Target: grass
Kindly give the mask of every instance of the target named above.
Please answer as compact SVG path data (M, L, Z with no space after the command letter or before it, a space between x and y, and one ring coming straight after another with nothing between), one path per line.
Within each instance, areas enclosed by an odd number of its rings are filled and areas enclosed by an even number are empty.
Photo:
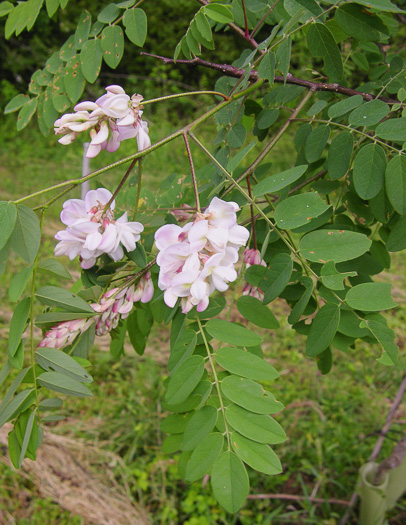
M163 381L167 375L168 339L167 327L154 327L146 353L142 358L131 352L117 362L100 343L92 350L93 399L67 399L62 412L67 419L53 426L53 431L100 444L104 450L113 452L123 459L119 464L106 464L103 457L95 471L102 475L106 468L129 486L129 496L151 514L153 523L197 525L228 524L268 524L297 523L333 525L338 522L345 508L327 503L328 498L348 499L355 488L358 467L369 457L401 380L401 372L383 367L376 362L379 352L377 347L361 343L346 353L335 352L333 369L328 376L320 376L314 360L304 357L304 340L289 327L283 302L272 307L282 326L278 331L264 333L264 354L280 372L280 379L268 387L287 407L277 418L290 436L286 443L275 447L284 467L283 475L270 477L251 472L251 492L259 494L282 493L305 496L301 503L270 499L249 500L236 517L228 515L214 500L209 486L198 482L188 485L179 480L175 458L163 454L160 449L164 437L158 427L164 414L161 408L164 392ZM3 136L7 136L0 151L2 190L1 199L12 199L60 181L80 176L82 147L78 141L67 147L59 146L53 137L44 138L31 128L15 134L9 117L1 124ZM49 499L42 499L34 482L24 478L4 464L0 464L0 471L3 481L0 491L0 521L22 524L83 524L84 520L65 511ZM172 173L179 175L189 172L183 142L179 140L147 158L144 180L146 189L157 191L160 180ZM406 320L404 258L399 256L394 259L392 274L385 277L392 279L400 306L389 318L389 325L397 331L401 348L404 344L403 327ZM4 356L7 327L13 305L7 297L7 285L13 274L25 265L16 259L0 279L0 329L3 336L0 347ZM60 203L51 208L41 251L43 257L52 255L54 231L59 228ZM155 112L151 118L152 140L164 137L178 126L167 119L164 113ZM286 136L273 152L272 162L279 169L288 168L291 144ZM132 144L128 140L117 153L108 157L103 153L92 162L92 170L131 153ZM400 524L406 515L406 500L402 499L391 514L387 523ZM104 174L99 182L113 189L123 175L123 168ZM404 421L404 412L402 408L395 418L390 437L396 439ZM316 488L318 498L326 498L326 503L315 505L308 498ZM193 149L197 169L204 162L200 150ZM201 136L208 140L213 128L210 123L203 127ZM381 457L390 452L394 442L386 439ZM58 284L43 277L43 284ZM77 272L74 261L67 266ZM41 202L33 199L30 205ZM72 196L79 196L76 189Z

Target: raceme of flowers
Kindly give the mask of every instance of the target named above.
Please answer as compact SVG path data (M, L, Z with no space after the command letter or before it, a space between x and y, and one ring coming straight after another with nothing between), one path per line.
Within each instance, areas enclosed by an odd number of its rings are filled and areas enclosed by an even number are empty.
M243 260L246 269L253 265L261 265L266 267L266 263L261 257L259 250L246 248L243 254ZM243 295L250 295L262 301L264 297L263 291L258 287L256 287L248 283L246 283L243 289Z
M240 207L234 202L226 202L215 196L204 213L197 213L194 221L186 224L182 227L172 224L164 225L155 232L155 244L159 251L157 258L157 263L160 267L158 285L160 289L164 291L164 301L170 307L174 307L178 299L181 298L182 312L186 313L196 306L199 312L204 311L209 303L209 297L215 289L224 292L228 287L228 283L236 280L237 274L234 265L238 259L238 251L240 247L245 245L249 236L249 230L237 224L236 213Z
M61 349L73 343L77 336L84 332L95 322L96 328L96 335L101 336L107 334L116 327L121 319L125 319L130 313L135 302L141 301L143 303L149 302L152 298L154 289L150 273L148 270L141 278L137 285L133 284L122 289L116 288L110 290L103 295L99 303L91 303L90 305L98 315L88 319L83 318L71 321L62 322L47 331L43 340L39 343L38 347L56 348Z
M106 86L106 93L94 102L89 101L81 102L74 107L75 113L66 114L55 121L54 128L56 135L63 135L58 141L63 145L67 145L73 142L79 133L89 130L91 141L86 156L90 158L97 156L103 148L112 153L118 149L122 140L136 138L139 151L150 147L151 143L148 132L148 125L141 117L143 113L141 103L143 96L135 94L130 98L125 92L123 88L117 85Z
M78 199L70 199L64 203L60 218L67 228L58 232L55 237L59 242L55 248L55 256L67 255L72 260L79 254L81 261L81 267L85 269L91 268L96 262L97 257L105 253L116 262L124 256L122 245L130 252L134 250L144 228L140 222L128 222L127 212L117 219L114 218L115 201L113 200L105 212L105 207L112 197L112 193L105 188L89 191L84 200Z

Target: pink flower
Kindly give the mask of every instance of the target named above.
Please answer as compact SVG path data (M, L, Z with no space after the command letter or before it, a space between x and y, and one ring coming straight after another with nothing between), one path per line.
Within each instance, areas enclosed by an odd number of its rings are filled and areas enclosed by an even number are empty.
M130 98L120 86L114 85L106 87L106 93L94 102L89 101L81 102L75 106L75 113L66 114L54 122L55 133L63 136L58 140L62 144L67 145L74 141L79 133L89 130L91 141L86 156L92 158L96 156L105 148L109 152L115 152L119 147L121 141L132 138L136 138L139 151L150 147L151 143L148 132L148 125L142 118L141 102L144 98L140 95L134 95Z
M266 267L266 263L261 257L259 250L253 249L246 249L243 254L243 260L245 263L247 269L253 265L260 265ZM262 301L264 297L264 294L261 289L250 284L246 283L243 289L243 295L250 295L257 298Z
M206 309L209 303L209 297L215 290L224 291L228 289L228 283L236 280L237 276L234 266L238 259L238 249L246 243L250 234L247 229L237 224L236 211L240 210L236 203L223 201L215 197L204 213L197 213L194 222L188 223L182 227L173 224L165 225L158 229L155 235L155 244L159 251L157 258L157 263L160 267L158 282L159 288L164 291L164 301L170 307L174 307L178 299L181 298L182 312L186 313L196 306L198 311L202 311Z
M105 207L113 195L106 189L102 188L97 190L92 190L87 193L85 200L71 199L65 202L61 214L61 221L67 225L67 229L57 232L55 238L60 241L55 248L55 256L67 255L72 261L78 254L81 259L81 266L85 269L92 267L99 256L105 253L116 262L124 256L123 246L129 251L133 251L140 238L140 234L143 230L143 225L138 222L129 222L126 213L116 220L114 216L115 201L113 200L105 212Z
M43 340L39 343L38 347L55 348L61 349L73 343L77 336L87 330L94 321L91 319L86 319L82 318L76 320L63 322L53 327L45 333Z

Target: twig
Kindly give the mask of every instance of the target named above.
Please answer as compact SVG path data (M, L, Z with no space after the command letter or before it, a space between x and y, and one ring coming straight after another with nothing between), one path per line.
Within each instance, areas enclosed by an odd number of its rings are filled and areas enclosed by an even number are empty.
M327 170L324 169L322 170L296 186L289 191L289 195L290 195L301 189L310 183L315 181L321 178L325 175L327 174Z
M406 452L406 436L403 436L399 442L394 448L390 455L381 462L378 467L373 481L373 485L379 485L383 483L386 474L391 470L400 466L402 462Z
M197 184L196 175L192 156L188 139L186 131L183 135L184 140L190 165L192 178L195 197L196 208L198 212L199 214L201 210L200 206L199 195Z
M127 179L130 175L134 167L138 160L142 160L137 158L132 161L132 162L119 184L109 201L107 203L104 208L104 212L106 212L109 208L111 204L123 186Z
M380 435L372 452L369 458L369 462L373 462L378 456L383 444L385 437L388 432L394 416L402 400L406 387L406 374L403 378L393 403L391 408L389 412L384 425L381 430ZM356 503L358 499L358 494L355 490L350 500L348 508L341 521L340 520L340 525L346 525L347 522L351 514L351 512Z
M287 494L255 494L251 495L247 495L247 499L279 499L283 500L304 501L310 501L314 503L327 503L340 505L345 506L349 506L350 502L334 498L327 499L313 497L299 496Z
M250 38L253 39L253 38L257 32L261 27L280 0L276 0L274 3L265 14L259 21L252 31L250 35Z
M315 92L320 91L332 92L342 94L348 96L361 95L365 101L369 101L377 98L390 104L398 104L400 100L384 97L378 97L372 94L363 92L334 83L315 82L310 80L300 79L288 72L286 79L282 76L275 76L274 81L277 83L284 83L302 86L307 88ZM200 58L196 57L191 60L183 59L174 60L174 59L144 52L139 54L161 60L165 64L181 64L195 66L201 66L218 71L227 76L238 78L242 77L245 73L245 69L238 69L237 67L227 64L220 64L204 60ZM252 70L248 79L254 81L258 80L258 74L256 70Z

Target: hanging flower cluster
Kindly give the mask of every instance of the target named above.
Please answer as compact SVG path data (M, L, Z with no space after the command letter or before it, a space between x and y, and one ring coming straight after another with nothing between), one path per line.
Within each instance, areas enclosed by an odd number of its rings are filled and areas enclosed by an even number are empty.
M115 220L114 215L115 201L113 200L105 212L105 207L112 197L111 191L102 188L97 190L92 190L87 193L85 199L70 199L65 202L61 214L61 221L68 227L56 233L55 238L60 241L55 248L55 256L67 255L72 261L78 254L81 259L81 268L88 269L96 263L96 258L105 253L115 261L120 260L124 254L122 245L130 252L134 250L144 226L138 222L128 222L127 213Z
M96 102L87 101L79 103L74 107L75 113L66 114L54 122L55 135L63 135L58 141L64 145L72 143L79 133L89 130L91 141L86 156L90 158L97 156L100 151L106 148L108 152L113 152L118 149L122 140L136 138L139 152L149 147L151 143L148 133L148 124L141 119L142 113L141 104L143 96L135 94L130 98L125 92L123 88L117 85L111 85L106 88L106 94L97 99Z
M100 336L104 335L117 327L120 319L125 319L130 313L133 307L134 302L140 301L143 303L149 302L152 298L154 291L153 284L149 270L141 278L137 285L132 285L119 291L119 288L115 288L104 294L99 303L92 303L91 307L100 314L94 317L96 324L96 335Z
M135 302L141 301L143 303L149 302L152 298L154 291L153 284L149 270L147 271L136 285L133 284L121 290L118 288L111 289L103 295L99 303L91 303L90 305L98 315L88 319L83 318L71 321L62 322L47 331L43 340L39 343L38 347L56 348L60 349L65 347L71 345L78 335L84 332L94 323L96 324L96 335L101 336L107 334L116 327L121 319L125 319L130 313Z
M266 267L266 263L261 257L259 250L247 248L243 254L243 260L246 269L253 265L261 265ZM258 287L256 287L248 283L246 283L243 289L243 295L250 295L257 298L262 301L264 297L263 291Z
M188 223L182 227L171 224L162 226L155 234L155 244L159 251L157 258L157 263L160 267L158 285L160 289L165 291L164 300L169 307L174 307L178 299L181 298L182 312L186 313L191 310L193 306L197 306L197 311L204 311L209 303L209 297L214 290L225 291L228 287L228 282L233 282L238 277L234 265L238 259L238 249L246 243L250 234L247 229L237 224L236 213L240 207L234 202L225 202L215 196L204 213L197 213L194 221Z

